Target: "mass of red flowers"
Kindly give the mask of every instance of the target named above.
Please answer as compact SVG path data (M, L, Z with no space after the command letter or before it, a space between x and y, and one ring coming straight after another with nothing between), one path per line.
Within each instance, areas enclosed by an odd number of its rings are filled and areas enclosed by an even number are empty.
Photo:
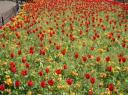
M46 1L40 0L39 2L33 3L25 3L22 10L14 17L9 20L11 21L4 26L0 27L0 91L0 95L16 95L14 94L27 95L68 95L127 95L128 91L128 30L128 15L127 17L128 9L128 5L110 0L52 0Z

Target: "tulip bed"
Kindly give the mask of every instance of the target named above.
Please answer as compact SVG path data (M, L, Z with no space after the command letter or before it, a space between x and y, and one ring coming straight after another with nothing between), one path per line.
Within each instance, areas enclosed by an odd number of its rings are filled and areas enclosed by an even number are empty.
M101 1L103 2L92 2L76 0L58 1L47 2L43 3L43 2L32 4L26 4L23 9L16 17L12 18L10 23L0 29L0 90L0 94L5 95L127 95L128 93L128 28L128 22L127 15L125 11L123 11L124 5L113 2ZM125 8L128 6L126 4Z

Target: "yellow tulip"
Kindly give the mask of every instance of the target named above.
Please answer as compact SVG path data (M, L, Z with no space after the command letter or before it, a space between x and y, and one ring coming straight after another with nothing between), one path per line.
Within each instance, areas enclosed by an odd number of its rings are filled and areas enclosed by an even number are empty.
M100 93L100 95L106 95L104 93Z
M117 81L117 85L120 86L121 85L120 81Z
M74 76L78 76L78 73L74 71L73 71L70 73Z
M6 75L6 77L5 75L6 79L11 77L9 76L11 75Z
M80 82L76 84L76 87L79 88L81 87L81 83Z
M36 58L35 61L36 62L40 62L42 60L40 58Z
M100 73L100 78L106 78L107 76L107 74L105 73Z
M116 66L115 69L117 69L119 72L121 68L118 66Z
M99 85L101 87L105 86L104 85L103 82L100 82Z
M105 50L101 48L100 49L99 47L98 52L101 53L105 52Z
M57 79L60 83L62 81L62 77L60 77Z
M10 86L12 85L12 81L11 78L7 78L9 79L6 79L5 83Z
M6 92L10 95L11 93L11 89L5 89L5 93Z
M122 93L118 94L121 95L125 95Z
M49 48L47 47L44 48L47 50L49 50Z
M60 89L65 89L65 86L61 85L58 85L57 88Z
M107 95L111 95L111 93L108 88L106 89L107 91L106 90Z
M49 57L50 58L47 58L48 63L49 62L52 62L53 60L53 59Z
M32 95L32 91L28 91L27 94L28 95Z
M70 92L70 94L68 95L75 95L75 93L74 92Z
M6 65L7 63L8 62L3 62L2 66L3 65Z
M58 55L59 57L63 57L63 54L59 53Z

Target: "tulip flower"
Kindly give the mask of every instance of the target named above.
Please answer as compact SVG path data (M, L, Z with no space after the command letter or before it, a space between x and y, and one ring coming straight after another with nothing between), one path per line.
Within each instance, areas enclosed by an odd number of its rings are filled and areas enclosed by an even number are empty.
M33 87L34 85L33 81L29 80L27 83L27 84L29 87Z
M74 80L70 78L69 77L66 81L68 85L72 85L73 81Z

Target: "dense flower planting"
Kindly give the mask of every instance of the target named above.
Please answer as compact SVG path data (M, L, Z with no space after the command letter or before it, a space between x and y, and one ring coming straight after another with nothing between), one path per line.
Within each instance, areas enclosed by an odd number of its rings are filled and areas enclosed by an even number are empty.
M65 95L127 95L128 93L128 31L127 6L127 5L122 4L115 2L102 1L98 0L94 1L68 0L67 1L61 0L57 0L55 1L34 3L30 3L25 5L23 10L15 17L10 19L12 21L4 27L1 27L0 32L0 94L5 95L11 94L12 95ZM126 12L124 10L125 8Z

